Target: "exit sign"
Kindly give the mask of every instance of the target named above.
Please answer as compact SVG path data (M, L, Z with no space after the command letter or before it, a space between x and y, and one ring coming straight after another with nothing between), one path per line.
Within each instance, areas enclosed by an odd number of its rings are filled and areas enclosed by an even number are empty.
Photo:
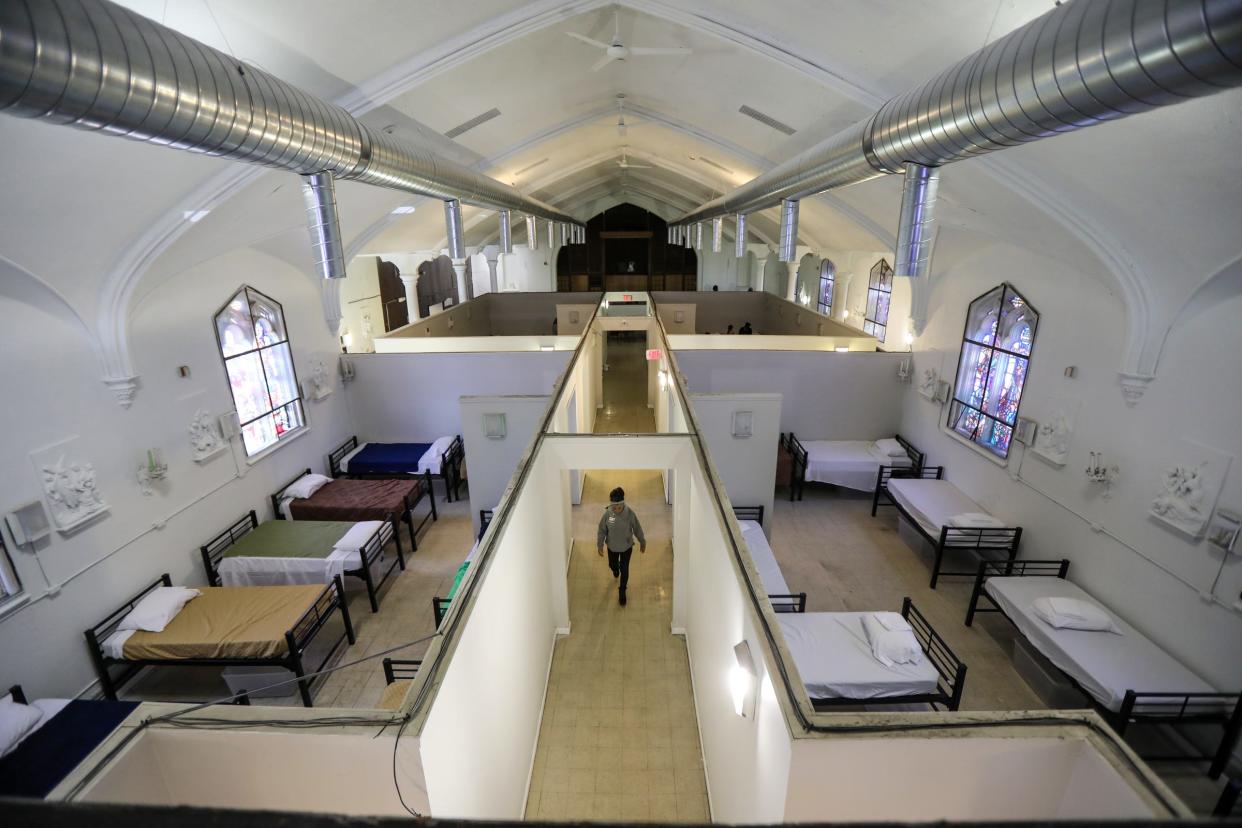
M632 294L623 294L622 299L622 300L627 302L632 301L633 297Z
M646 357L647 361L659 361L662 357L662 350L658 349L650 349L646 351Z

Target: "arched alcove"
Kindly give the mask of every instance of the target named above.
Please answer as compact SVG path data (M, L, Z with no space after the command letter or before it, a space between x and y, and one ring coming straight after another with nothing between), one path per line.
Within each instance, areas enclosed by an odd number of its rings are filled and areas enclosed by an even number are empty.
M586 243L563 246L557 254L556 270L558 291L634 290L694 290L697 271L697 253L691 248L667 243L667 223L655 214L627 202L610 208L586 221Z

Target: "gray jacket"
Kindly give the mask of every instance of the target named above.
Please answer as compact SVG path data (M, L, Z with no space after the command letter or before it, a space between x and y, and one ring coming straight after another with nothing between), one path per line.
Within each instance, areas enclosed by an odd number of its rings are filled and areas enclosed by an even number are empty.
M633 546L632 538L636 537L641 545L645 547L645 538L639 519L633 510L626 505L619 514L613 513L611 503L605 510L598 526L597 547L606 545L611 552L623 552Z

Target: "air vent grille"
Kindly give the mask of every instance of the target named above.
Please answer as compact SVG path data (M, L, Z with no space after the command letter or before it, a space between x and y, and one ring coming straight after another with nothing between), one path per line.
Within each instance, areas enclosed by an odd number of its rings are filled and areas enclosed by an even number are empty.
M492 109L460 124L444 133L445 137L453 139L478 126L499 116L501 113L497 107Z
M746 105L741 105L739 112L761 123L786 135L791 135L795 134L796 130L788 125L773 118Z

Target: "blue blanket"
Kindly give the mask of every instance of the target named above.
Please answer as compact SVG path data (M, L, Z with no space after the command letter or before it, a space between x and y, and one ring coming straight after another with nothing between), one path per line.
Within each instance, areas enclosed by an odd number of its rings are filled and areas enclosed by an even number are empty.
M12 752L0 760L0 796L44 798L138 706L137 702L92 700L82 701L74 700L35 732L26 737Z
M417 474L419 461L431 447L431 443L369 443L349 460L347 474ZM432 474L438 474L439 469L435 468Z

